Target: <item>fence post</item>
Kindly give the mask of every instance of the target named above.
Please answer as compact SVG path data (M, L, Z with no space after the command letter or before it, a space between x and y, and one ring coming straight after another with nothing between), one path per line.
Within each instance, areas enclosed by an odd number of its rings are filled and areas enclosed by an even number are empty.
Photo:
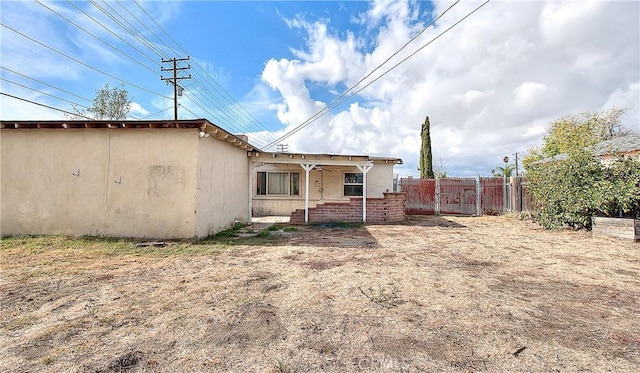
M507 194L506 175L503 175L503 213L506 213L507 211L507 205L508 201Z
M478 176L475 181L476 199L476 216L480 217L482 212L481 205L481 184L480 180L481 176Z
M435 180L436 181L435 186L435 204L434 208L436 216L440 215L440 194L441 196L440 189L440 178L437 174Z

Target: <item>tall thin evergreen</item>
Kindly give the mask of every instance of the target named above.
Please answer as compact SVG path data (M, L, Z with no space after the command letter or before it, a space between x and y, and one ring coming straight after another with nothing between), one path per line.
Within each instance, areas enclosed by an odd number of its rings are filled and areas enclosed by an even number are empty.
M432 155L430 133L430 123L428 115L422 125L421 132L421 146L419 163L420 171L420 178L434 178L433 164Z

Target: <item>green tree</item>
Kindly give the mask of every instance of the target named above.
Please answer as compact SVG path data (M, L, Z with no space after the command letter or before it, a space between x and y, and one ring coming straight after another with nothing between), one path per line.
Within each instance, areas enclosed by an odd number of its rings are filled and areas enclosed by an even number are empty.
M433 163L431 146L430 131L430 123L428 115L422 125L421 132L421 146L419 163L420 175L421 178L434 178Z
M512 176L515 169L515 165L513 164L509 164L503 167L501 166L496 167L493 171L492 169L493 176L498 177L507 177L507 178Z
M527 155L525 155L523 163L527 170L532 162L540 159L568 153L577 149L585 148L615 137L629 134L631 131L622 125L622 119L627 110L623 108L613 108L605 111L592 113L588 112L578 115L569 115L552 122L548 133L544 138L542 148L532 148Z
M124 87L123 83L120 88L116 87L110 88L108 82L103 88L96 90L96 96L93 101L93 106L86 110L80 109L76 106L72 106L74 114L69 116L71 119L75 119L91 117L96 120L125 120L131 107L132 99L128 97L128 92Z

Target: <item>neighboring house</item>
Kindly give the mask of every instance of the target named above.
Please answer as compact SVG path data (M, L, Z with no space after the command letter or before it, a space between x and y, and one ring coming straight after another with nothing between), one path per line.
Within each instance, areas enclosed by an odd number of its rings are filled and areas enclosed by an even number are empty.
M195 120L157 121L0 121L1 158L0 233L4 235L43 234L94 235L129 237L177 238L205 237L229 226L237 219L246 220L249 203L247 196L249 181L249 167L247 152L255 150L247 141L224 130L203 119Z
M0 121L0 171L1 178L0 205L0 235L43 234L93 235L130 237L177 238L206 237L230 226L236 221L251 221L251 215L291 215L294 222L333 221L385 222L403 219L404 195L393 193L393 167L400 159L342 155L263 152L250 144L245 136L232 134L204 119L170 121Z
M640 158L640 134L632 134L630 135L622 136L601 142L591 147L592 153L596 156L600 157L602 163L607 164L621 156L628 157L633 157ZM548 163L548 162L561 161L568 159L568 154L559 154L552 157L542 159L531 163L532 165Z

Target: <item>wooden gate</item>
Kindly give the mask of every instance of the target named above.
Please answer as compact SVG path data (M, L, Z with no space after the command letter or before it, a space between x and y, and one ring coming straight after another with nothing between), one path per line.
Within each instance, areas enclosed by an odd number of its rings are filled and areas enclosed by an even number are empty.
M477 215L477 195L476 180L472 178L452 178L448 177L439 179L440 194L439 199L439 211L441 214L456 215Z
M436 179L423 179L403 178L400 182L400 190L406 194L405 210L405 214L412 215L432 215L436 214Z
M403 178L400 182L400 187L402 192L406 193L405 213L409 215L432 215L442 214L465 215L475 215L477 212L476 181L472 178L453 178L431 179L423 179Z
M480 196L481 214L486 215L492 215L504 212L505 204L505 187L503 178L491 177L479 177L480 187Z

